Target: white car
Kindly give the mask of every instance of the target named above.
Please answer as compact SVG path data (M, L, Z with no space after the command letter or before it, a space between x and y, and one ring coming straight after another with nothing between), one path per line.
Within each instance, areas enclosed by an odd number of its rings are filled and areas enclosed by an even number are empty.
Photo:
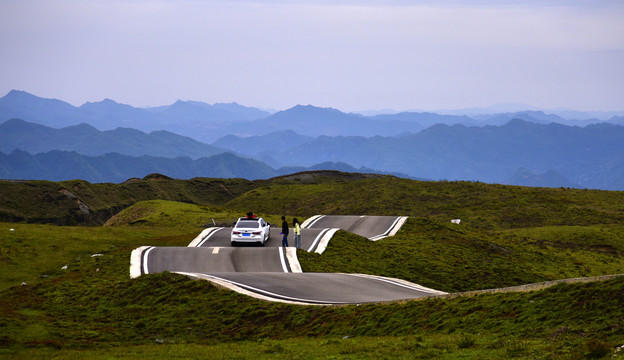
M263 246L270 238L270 224L266 222L263 218L253 217L240 217L231 231L231 243L233 246L237 243L258 243Z

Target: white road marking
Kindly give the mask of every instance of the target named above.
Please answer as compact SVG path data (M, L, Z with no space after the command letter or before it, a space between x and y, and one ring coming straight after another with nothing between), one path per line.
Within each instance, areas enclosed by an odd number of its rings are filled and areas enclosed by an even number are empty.
M286 250L286 257L290 266L291 272L294 273L302 273L302 271L297 255L297 249L294 247L287 247Z
M321 239L315 251L316 253L321 254L324 252L330 240L337 231L341 229L338 228L334 228L328 230Z
M347 275L359 277L368 278L374 279L392 284L396 286L407 288L411 290L419 291L437 295L444 295L448 294L448 293L429 288L413 283L401 279L382 277L373 275L361 274L345 274Z
M402 226L407 219L409 217L397 217L391 226L383 233L369 238L369 240L376 241L380 240L389 236L394 236Z
M220 249L219 247L216 247L212 249L212 254L218 254L220 250Z
M212 227L205 229L190 243L189 243L188 247L200 247L215 233L220 230L224 228L222 227Z
M218 232L224 229L223 227L218 227L220 228L217 228L203 239L198 245L198 247L200 247L204 245L210 238Z
M145 274L149 274L148 263L148 257L149 253L156 247L151 247L145 251L145 256L142 258L144 259L143 264L143 273Z
M326 216L324 215L316 215L306 220L301 227L302 228L309 228L322 218Z
M392 230L388 235L389 236L394 236L401 228L407 220L410 217L406 216L402 216L396 224Z
M313 242L311 246L307 251L310 252L312 252L316 247L321 238L329 229L323 229L317 236Z
M205 274L198 273L176 272L176 273L187 276L209 281L217 285L222 287L239 293L245 295L262 300L267 301L272 301L292 304L305 305L315 305L291 301L283 300L261 295L237 286L231 282L220 278Z
M206 279L230 289L253 297L271 301L308 305L329 305L350 304L347 302L325 301L301 299L278 294L226 279L220 278L213 275L192 273L176 272L183 275ZM264 296L260 294L265 294Z
M285 273L289 273L288 268L284 254L283 247L278 247L278 252L279 254L282 267Z
M142 254L144 250L150 247L148 246L143 246L133 250L131 254L130 271L130 277L132 278L136 278L140 276L141 276L141 266L142 266L141 262Z

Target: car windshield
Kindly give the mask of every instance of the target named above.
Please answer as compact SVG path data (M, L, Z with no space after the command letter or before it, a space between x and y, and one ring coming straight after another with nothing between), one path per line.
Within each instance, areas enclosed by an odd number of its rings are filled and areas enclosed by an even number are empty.
M254 220L241 220L237 223L236 227L239 228L258 228L260 227L259 222L260 221Z

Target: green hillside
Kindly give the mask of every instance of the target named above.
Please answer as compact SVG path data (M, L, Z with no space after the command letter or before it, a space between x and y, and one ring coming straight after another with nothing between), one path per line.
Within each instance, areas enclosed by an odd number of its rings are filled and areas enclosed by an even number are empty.
M23 221L31 223L52 223L62 225L101 225L121 210L139 201L159 199L206 205L224 203L258 186L253 182L241 179L216 179L200 178L189 180L177 180L154 174L141 179L131 179L121 184L105 183L94 184L80 180L58 182L40 181L0 181L0 221Z
M123 184L90 184L83 181L0 183L0 204L4 222L0 224L0 357L9 359L36 358L203 358L214 353L216 358L470 358L624 358L624 334L624 278L578 284L563 284L533 292L486 294L372 305L331 307L299 306L264 302L224 290L207 283L168 273L129 278L130 251L139 246L186 246L208 223L227 223L250 209L270 219L285 215L303 218L316 214L407 215L411 217L396 236L373 242L340 230L322 255L297 252L305 272L355 272L397 277L451 293L579 277L624 273L624 192L514 187L465 182L423 182L376 176L325 172L299 174L256 182L232 179L174 180L156 176ZM81 217L72 212L77 202L102 215ZM456 217L462 219L460 225L449 222Z
M431 182L402 179L389 177L330 182L321 184L299 184L292 182L259 187L229 201L226 205L237 208L252 208L259 211L308 216L316 214L404 215L446 223L455 218L462 219L462 225L472 229L487 230L509 229L555 225L582 226L598 224L620 224L624 218L624 192L571 189L536 188L486 184L477 182Z

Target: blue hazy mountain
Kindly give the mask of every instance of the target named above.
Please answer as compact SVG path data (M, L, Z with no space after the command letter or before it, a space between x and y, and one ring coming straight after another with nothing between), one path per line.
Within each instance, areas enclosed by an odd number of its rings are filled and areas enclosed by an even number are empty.
M56 99L47 99L41 98L23 91L12 90L6 95L0 99L0 122L14 118L19 118L40 124L53 127L63 127L82 123L82 115L78 113L77 108L70 104Z
M357 169L347 164L341 163L328 163L320 164L310 167L299 167L275 169L257 160L237 156L231 153L224 153L194 160L188 157L167 158L163 157L146 156L134 157L113 153L97 156L90 156L82 155L72 151L62 151L58 150L33 155L21 150L16 150L8 154L0 152L0 179L34 179L56 181L79 179L97 183L108 182L119 183L131 178L142 177L154 173L160 173L170 177L181 179L188 179L197 177L263 179L309 170L338 170L348 172L373 173L385 173L377 170L362 168ZM392 175L408 177L404 174L396 173Z
M557 124L537 124L518 119L501 126L469 127L462 125L435 125L419 133L400 137L333 137L321 136L312 141L281 154L273 154L273 158L286 165L292 162L301 166L308 166L326 161L344 162L356 167L366 167L391 172L396 171L420 178L458 180L476 180L495 183L507 183L521 167L542 173L552 169L570 181L582 187L610 189L624 189L620 185L624 179L624 126L603 123L584 127L574 127Z
M34 154L56 150L74 151L81 154L94 156L114 152L125 155L134 156L148 155L170 157L187 156L193 158L205 157L225 152L226 150L166 131L154 131L148 134L135 129L123 128L118 128L114 130L100 131L88 124L80 124L57 129L17 119L11 119L0 124L0 151L8 153L18 149Z
M330 170L334 170L344 172L349 172L382 174L383 175L391 175L403 178L409 178L419 180L429 180L425 179L415 178L403 173L397 172L385 172L374 169L366 168L364 167L356 168L348 164L341 162L323 162L325 163L316 164L309 167L282 167L277 169L277 172L281 175L285 175L305 171Z
M315 139L313 137L300 135L291 130L273 132L265 135L243 137L232 135L228 135L223 137L212 143L212 145L220 148L227 149L242 154L253 156L261 156L264 154L270 154L278 152L283 152L291 148L302 145Z
M298 105L289 109L278 112L264 119L257 120L252 122L246 132L240 132L235 134L244 136L261 135L283 130L292 130L299 134L314 137L323 135L330 136L344 136L348 135L369 137L378 135L383 136L393 136L407 132L413 133L424 129L421 125L413 122L400 120L388 120L382 121L356 114L348 114L332 108L322 108L309 105Z
M556 123L568 125L587 125L590 123L581 124L576 121L573 123L555 114L547 114L542 111L519 111L521 112L503 113L477 115L472 117L482 125L495 125L499 126L507 123L512 120L517 119L523 120L534 123L543 124Z
M624 116L613 116L609 121L609 123L620 125L624 125Z
M416 178L459 180L477 180L487 182L546 186L585 187L618 190L624 189L624 126L603 123L584 127L573 127L556 124L537 124L518 119L501 126L469 127L461 125L435 125L419 133L398 137L321 136L317 138L304 137L288 130L250 138L224 137L221 141L232 149L249 154L272 169L284 167L297 171L312 168L317 164L335 164L326 170L346 170L341 164L348 164L354 172L381 172ZM147 134L137 130L121 128L108 131L100 131L86 124L57 129L15 119L0 124L0 151L8 155L18 148L31 154L46 153L54 150L73 151L78 155L96 156L114 152L126 156L134 157L146 155L152 157L197 159L224 152L225 150L165 131L157 131ZM181 161L160 165L159 169L150 169L147 173L158 172L171 176L188 174L172 164L185 164ZM38 178L36 168L43 166L35 161L16 161L25 169L19 178ZM119 170L120 164L111 168L112 174L119 174L115 179L138 176ZM252 178L264 177L266 173L251 171L248 176ZM10 172L4 172L4 177L16 176L17 167ZM81 167L84 162L58 160ZM237 167L236 162L221 165L223 174L227 166ZM97 178L89 170L80 170L92 179ZM530 168L519 177L518 172L520 168ZM137 165L124 167L131 172ZM561 178L552 182L555 177L553 171ZM281 170L271 174L282 175Z
M188 157L169 158L148 156L134 157L113 153L97 156L86 156L74 152L54 150L50 152L33 155L17 149L9 154L0 153L0 178L7 179L37 179L55 181L75 179L80 179L92 182L122 182L133 177L143 177L152 173L161 173L174 178L185 179L196 177L240 178L254 179L274 177L278 174L274 169L256 160L246 158L242 158L230 153L224 153L195 160Z
M100 130L110 130L120 127L133 128L146 132L165 130L204 142L210 143L228 135L243 137L266 135L277 131L292 130L299 134L312 137L324 136L400 136L416 133L436 124L476 126L493 125L503 125L513 118L539 123L555 122L568 125L584 125L599 122L595 119L565 119L559 116L538 111L527 111L507 113L476 114L471 117L464 115L446 115L422 112L405 112L368 117L359 114L345 113L335 109L300 105L272 114L266 111L233 103L225 104L210 104L194 101L177 101L170 105L147 108L137 108L107 99L100 102L89 102L77 107L59 100L41 98L23 91L13 90L0 99L0 122L13 118L17 118L55 128L86 123ZM621 113L611 112L620 115L607 120L621 124ZM604 117L607 113L594 113ZM574 112L581 117L584 113Z
M479 122L472 118L464 115L444 115L427 112L401 112L394 114L383 114L374 116L373 119L385 121L389 122L400 121L414 123L420 125L421 130L437 124L444 124L448 125L461 124L469 126L476 126L481 125Z
M76 109L76 113L81 117L81 122L89 124L99 129L105 130L114 129L120 127L140 129L146 131L160 130L159 126L153 119L153 115L149 112L143 109L132 107L133 106L118 103L110 99L106 99L100 102L88 102ZM20 118L27 119L25 117Z
M166 130L177 134L191 137L197 140L209 140L213 141L228 133L215 131L240 121L249 121L270 116L269 112L253 108L246 107L235 103L210 105L202 102L186 101L178 101L171 105L146 109L118 103L110 99L106 99L100 102L88 102L78 108L70 104L59 100L41 98L23 91L13 90L0 99L0 122L14 118L17 118L55 128L59 128L86 123L100 130L110 130L120 127L130 127L146 132L158 130Z
M147 109L149 112L157 114L159 118L168 120L179 119L183 122L192 122L209 120L214 121L242 121L259 119L267 117L271 114L259 109L243 106L236 103L218 103L211 105L202 102L192 101L183 101L179 100L171 105Z
M551 169L543 173L533 171L523 167L519 169L509 181L510 185L538 187L563 187L578 188L579 185L571 182L556 171Z
M624 190L624 118L620 115L609 118L609 123L596 123L591 119L578 119L575 123L583 126L571 126L560 116L532 110L513 113L468 116L410 112L367 117L362 115L344 113L336 109L300 105L273 114L235 104L209 104L181 100L171 105L146 109L135 108L109 99L96 103L88 103L78 108L58 100L40 98L22 91L12 91L0 99L0 150L13 159L34 156L37 161L22 162L23 171L34 179L38 178L36 169L47 166L33 154L57 151L76 152L68 162L78 167L92 164L79 156L101 156L109 152L135 157L146 155L157 158L200 159L223 151L205 142L212 142L235 152L255 157L271 168L290 167L306 168L319 164L347 164L355 169L368 169L426 179L471 180L498 183L514 181L519 173L528 181L549 181L558 177L557 184L576 184L581 187ZM178 166L193 166L181 160L170 165L173 177L184 172ZM117 165L111 166L111 172L123 174ZM27 121L8 120L16 117Z

